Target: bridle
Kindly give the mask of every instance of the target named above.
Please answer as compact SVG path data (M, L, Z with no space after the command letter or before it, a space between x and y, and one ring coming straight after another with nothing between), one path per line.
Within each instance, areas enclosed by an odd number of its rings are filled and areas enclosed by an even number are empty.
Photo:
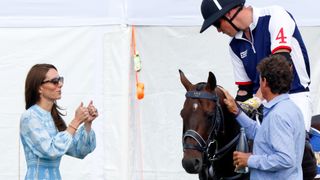
M216 103L216 105L212 115L209 116L211 124L210 133L206 141L196 130L190 129L186 130L183 135L183 150L190 149L196 150L203 153L204 158L207 158L212 166L214 161L221 159L231 149L233 148L238 141L240 135L239 134L223 147L219 149L218 146L218 142L215 138L217 137L219 132L224 133L224 117L223 113L222 108L219 101L219 96L215 92L213 93L202 91L186 91L186 98L201 99L207 99L212 101ZM195 145L186 143L187 136L193 139L197 142ZM237 179L242 175L240 174L229 178L222 178L225 179Z
M212 144L211 140L217 135L219 130L225 131L224 130L224 118L221 106L219 102L219 98L216 93L212 93L201 91L187 91L185 96L187 97L185 98L202 99L207 99L212 101L216 103L215 109L211 115L209 116L211 124L211 128L209 136L207 140L207 141L197 132L195 130L191 129L186 130L184 134L183 135L183 149L192 149L197 150L202 153L206 151L208 147L209 144ZM186 140L187 136L193 139L198 143L196 144L187 144L185 140Z

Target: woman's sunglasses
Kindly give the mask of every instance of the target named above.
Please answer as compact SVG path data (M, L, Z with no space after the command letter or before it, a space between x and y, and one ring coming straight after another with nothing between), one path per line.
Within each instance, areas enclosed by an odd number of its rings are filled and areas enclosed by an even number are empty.
M62 83L64 83L64 78L60 76L56 77L50 80L49 80L44 81L40 84L51 83L55 85L57 85L61 82Z

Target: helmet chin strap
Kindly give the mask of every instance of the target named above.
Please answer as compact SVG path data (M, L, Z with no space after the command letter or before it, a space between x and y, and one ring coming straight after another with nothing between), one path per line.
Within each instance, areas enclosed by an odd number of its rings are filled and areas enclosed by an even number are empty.
M243 5L241 5L237 10L235 14L229 19L225 16L223 18L227 21L228 21L231 26L238 32L241 30L242 29L240 29L232 22L235 18L240 12L243 8Z
M240 29L238 28L231 20L227 19L225 20L228 21L231 26L238 32L242 29Z

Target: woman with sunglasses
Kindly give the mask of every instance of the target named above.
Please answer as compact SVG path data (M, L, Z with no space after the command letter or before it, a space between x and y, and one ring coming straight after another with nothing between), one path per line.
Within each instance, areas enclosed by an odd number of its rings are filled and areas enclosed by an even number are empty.
M92 100L87 107L84 107L82 102L75 112L74 117L68 125L64 122L58 105L56 101L61 98L61 89L63 85L63 77L60 77L55 66L48 64L35 64L30 70L27 76L25 84L25 94L26 110L22 115L20 121L20 136L24 149L27 166L26 180L36 179L47 180L61 180L59 168L61 157L65 154L82 159L96 148L96 141L95 134L91 127L92 122L98 115L97 109L93 105Z

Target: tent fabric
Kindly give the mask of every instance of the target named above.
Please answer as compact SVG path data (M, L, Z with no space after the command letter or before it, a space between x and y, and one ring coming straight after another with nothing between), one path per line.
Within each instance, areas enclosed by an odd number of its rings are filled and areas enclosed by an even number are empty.
M65 82L62 92L62 100L58 101L68 114L65 118L67 123L71 121L74 111L82 100L86 105L92 99L99 110L100 116L94 123L93 127L97 134L97 149L83 160L64 156L61 163L61 172L64 179L73 179L86 180L90 179L105 180L197 180L197 175L187 174L182 167L181 160L183 155L181 138L182 132L182 121L179 114L184 102L185 88L180 84L178 69L182 70L192 83L206 81L210 70L216 75L218 83L234 94L236 89L227 47L229 38L210 29L204 34L199 33L200 26L192 27L156 27L136 26L136 41L142 64L142 69L139 75L139 80L145 84L145 96L143 100L137 100L135 96L135 77L133 67L133 61L130 57L131 27L114 26L50 28L0 28L0 75L2 79L0 117L1 121L0 128L1 154L0 175L1 179L23 179L26 169L23 150L19 141L19 118L24 109L24 82L27 71L34 63L52 63L57 66L60 74L65 77ZM311 91L316 114L320 114L319 97L320 92L319 79L319 67L320 27L301 27L302 33L309 52L311 61L312 81Z
M155 0L123 0L119 1L115 0L62 0L2 0L0 3L0 27L44 27L67 26L105 25L123 24L136 25L176 26L190 26L201 25L203 21L200 11L201 0L163 0L159 1ZM255 6L279 5L284 7L294 15L299 25L304 26L316 26L320 24L320 13L318 9L320 2L315 0L284 0L280 1L276 0L265 1L251 0L247 0L247 3Z
M227 45L230 39L211 28L200 35L199 31L203 20L200 13L200 1L189 0L163 1L147 0L123 0L119 1L105 0L1 0L0 5L0 75L1 79L0 108L0 147L1 151L0 156L0 179L12 180L23 179L26 171L26 165L19 137L19 118L24 109L24 83L27 72L35 63L53 63L58 69L60 74L66 78L62 92L62 99L57 102L66 112L65 120L68 124L73 117L75 108L82 102L86 105L91 99L99 110L99 116L93 124L97 137L97 148L83 160L63 156L60 169L63 179L70 180L194 180L198 179L197 175L187 174L182 167L181 160L183 155L181 138L182 134L182 121L179 114L184 102L185 89L180 83L178 70L181 69L192 83L205 81L210 70L216 75L218 83L235 95L236 90ZM319 1L301 0L266 1L248 0L247 3L259 6L278 4L283 6L293 13L299 25L310 56L312 77L311 92L315 114L320 114L320 87L318 77L320 77L320 23ZM131 33L131 25L135 25L137 49L142 60L142 69L139 74L139 80L145 84L145 98L138 101L135 95L136 91L135 73L133 67L133 61L130 55Z

